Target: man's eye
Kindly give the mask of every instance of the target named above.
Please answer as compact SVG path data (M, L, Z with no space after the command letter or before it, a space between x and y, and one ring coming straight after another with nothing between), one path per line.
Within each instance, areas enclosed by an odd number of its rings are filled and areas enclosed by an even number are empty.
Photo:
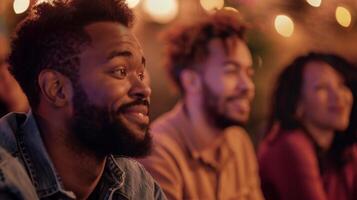
M223 70L224 73L227 74L237 74L238 73L238 69L237 68L228 66L229 67L224 67Z
M112 73L113 75L119 78L125 78L127 75L127 70L124 68L117 68L113 70Z
M239 72L235 69L225 69L224 72L226 74L236 74Z
M328 85L324 83L318 83L320 84L316 84L314 87L315 91L323 91L328 89Z
M223 68L223 72L226 74L237 74L238 72L238 68L234 65L230 63L228 63L224 65Z

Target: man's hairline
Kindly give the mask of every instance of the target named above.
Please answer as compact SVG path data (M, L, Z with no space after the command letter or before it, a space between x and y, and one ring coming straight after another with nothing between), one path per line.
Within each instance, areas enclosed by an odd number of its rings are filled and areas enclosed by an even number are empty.
M226 48L224 45L225 40L231 38L233 38L242 43L240 44L246 45L249 51L249 53L251 53L249 48L248 47L247 41L243 40L245 39L237 35L233 35L227 38L213 37L207 42L208 52L207 56L204 59L200 60L196 58L195 61L194 61L185 68L184 68L180 74L180 77L182 72L186 70L190 70L198 72L202 72L202 70L205 69L201 66L204 65L207 61L211 55L210 49L210 45L215 41L219 41L221 47L223 51L225 56L229 56L229 54L233 53L232 50L233 49ZM236 43L235 45L241 45L237 43Z
M206 57L200 61L201 60L194 59L197 60L193 62L183 69L181 71L178 78L179 80L179 84L182 85L182 81L181 80L183 72L187 70L196 73L200 76L204 74L205 72L205 68L201 66L204 65L207 61L209 56L210 58L211 54L208 47L208 52L207 57ZM207 42L207 48L214 40L219 41L220 44L225 56L229 56L230 52L231 54L232 52L228 47L227 49L224 45L225 40L230 39L228 38L237 39L235 40L242 42L240 43L246 45L249 51L249 53L251 53L246 40L242 36L238 35L232 35L226 38L216 37L211 37ZM187 93L183 87L181 93L183 95L185 95ZM239 45L237 41L236 45ZM250 66L251 68L253 67L251 66Z

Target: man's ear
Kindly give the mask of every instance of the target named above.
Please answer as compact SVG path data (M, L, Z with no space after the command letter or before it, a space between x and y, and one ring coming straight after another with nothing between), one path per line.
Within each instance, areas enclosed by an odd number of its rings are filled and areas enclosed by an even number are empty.
M52 105L56 107L62 107L66 105L70 102L71 94L71 81L65 76L59 72L52 70L42 70L39 75L38 77L38 81L40 89L45 101L49 102Z
M187 69L182 71L180 77L182 85L186 93L196 93L200 91L201 91L201 78L197 72L193 70Z

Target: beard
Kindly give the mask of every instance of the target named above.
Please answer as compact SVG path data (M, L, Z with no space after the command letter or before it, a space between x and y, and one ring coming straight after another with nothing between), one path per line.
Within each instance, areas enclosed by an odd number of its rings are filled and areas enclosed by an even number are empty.
M152 143L152 139L147 126L141 126L139 127L145 134L144 138L140 138L135 135L135 133L120 120L114 120L116 115L120 114L120 112L126 108L134 105L143 104L149 107L149 104L147 100L140 99L121 106L116 113L110 113L107 109L88 103L90 101L84 90L80 86L76 86L73 98L74 114L71 124L72 131L75 135L77 141L80 145L99 156L106 156L112 154L115 156L128 157L143 157L150 153Z
M202 104L203 106L203 111L205 112L205 116L209 123L214 125L215 127L223 130L224 129L233 126L240 126L245 127L246 123L246 121L242 121L234 119L229 116L225 112L224 105L226 105L230 100L235 98L229 98L229 97L224 99L222 105L219 104L220 100L219 96L214 93L209 87L204 80L202 83L203 90L202 88L203 100Z

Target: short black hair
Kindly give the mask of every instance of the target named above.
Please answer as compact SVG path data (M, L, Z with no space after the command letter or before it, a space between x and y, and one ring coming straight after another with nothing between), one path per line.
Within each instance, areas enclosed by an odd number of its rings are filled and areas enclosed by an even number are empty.
M180 24L174 25L161 33L161 38L163 39L165 47L165 61L164 66L168 71L169 75L182 92L184 92L180 79L181 72L186 69L191 69L193 64L198 63L206 59L210 52L208 51L209 42L215 39L220 39L223 43L226 52L230 51L226 43L229 38L236 37L245 41L244 35L247 27L247 24L242 20L241 16L238 12L222 9L213 14L205 16L200 20L190 24Z
M8 60L10 67L12 73L19 83L29 100L32 109L36 109L40 100L39 86L37 81L39 73L44 69L53 69L67 76L72 81L76 81L78 77L79 54L83 46L90 43L90 37L84 30L85 26L97 22L104 21L117 22L129 28L132 26L134 18L133 12L130 10L124 0L55 0L49 3L42 3L33 7L28 15L18 26L11 43L11 50Z

